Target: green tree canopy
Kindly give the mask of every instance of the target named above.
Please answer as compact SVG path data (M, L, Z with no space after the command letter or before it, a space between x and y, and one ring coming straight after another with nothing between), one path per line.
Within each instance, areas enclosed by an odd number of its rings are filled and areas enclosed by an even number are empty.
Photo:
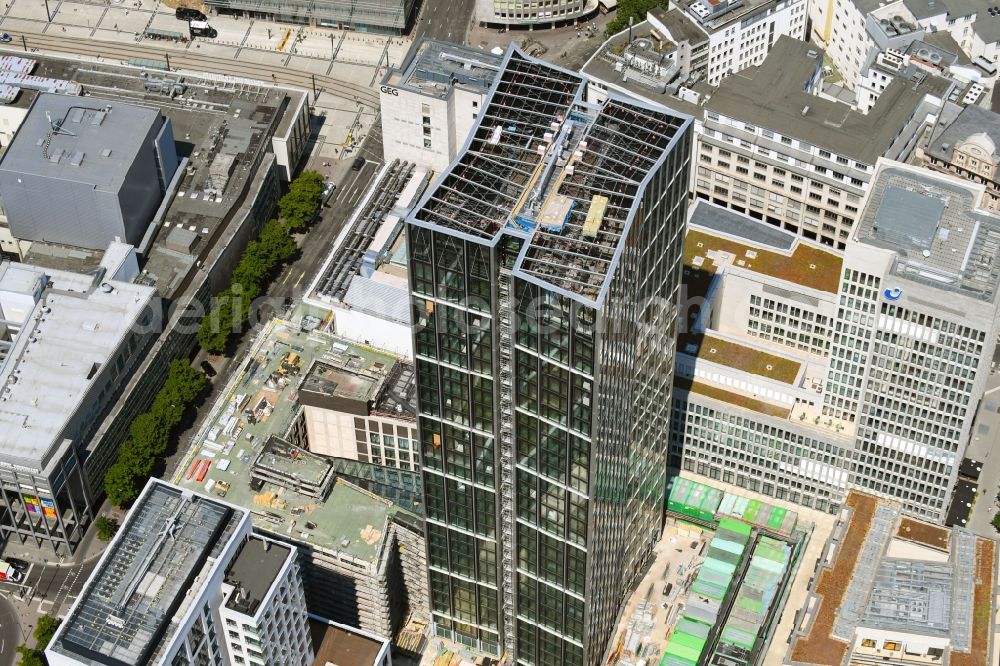
M117 520L103 514L96 519L95 524L98 539L105 542L110 541L114 536L119 528L119 524Z
M279 216L285 223L291 232L298 232L304 230L312 219L321 202L324 185L324 177L318 172L309 170L303 172L291 182L287 193L278 202Z
M60 620L50 615L43 615L39 617L35 628L33 634L36 640L36 649L43 651L48 645L60 624Z
M44 657L44 652L21 645L16 648L18 654L20 658L18 662L19 666L47 666L47 662Z
M648 11L659 6L665 9L669 6L667 0L619 0L616 11L616 17L607 25L606 32L608 36L615 34L629 27L629 19L632 18L636 24L646 20L646 15Z

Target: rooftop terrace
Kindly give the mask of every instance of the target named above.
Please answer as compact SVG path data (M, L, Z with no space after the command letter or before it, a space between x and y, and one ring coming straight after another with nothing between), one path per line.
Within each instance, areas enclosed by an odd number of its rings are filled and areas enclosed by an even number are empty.
M682 390L689 391L761 413L779 418L788 418L792 412L790 407L778 405L701 381L676 376L674 382L674 386Z
M1000 262L995 261L1000 252L1000 218L979 209L979 194L975 187L959 179L893 163L893 166L882 165L876 172L861 219L856 226L855 239L863 243L893 251L897 255L892 271L896 275L946 291L954 291L969 297L991 302L995 301L1000 280Z
M790 358L776 355L749 345L711 335L691 335L687 334L679 336L678 351L700 358L699 359L716 363L790 385L795 383L802 365L799 361Z
M376 361L387 365L392 357L374 349L350 343L317 331L305 333L289 322L272 320L258 338L240 374L220 397L175 475L174 482L193 490L224 490L226 501L251 511L254 526L274 534L363 559L374 559L386 518L402 508L338 479L324 500L283 487L272 481L279 475L272 475L255 491L250 485L255 465L272 435L284 438L297 412L298 379L290 372L286 382L270 381L281 367L289 368L289 354L295 352L303 369L317 361L341 365L349 358L357 359L358 367L370 368ZM321 466L308 461L324 459L304 451L294 459L270 460L276 467L292 474L306 473L321 474ZM254 407L262 400L268 405L257 412L259 416L252 422L233 407L234 403ZM189 474L195 460L209 461L206 473L199 482L197 474Z
M168 625L182 618L175 616L197 576L214 564L214 560L231 536L242 516L224 504L186 493L159 482L151 482L131 511L93 574L84 592L64 622L49 649L91 664L142 666L153 662L153 656L168 633Z
M834 293L838 290L843 259L840 253L802 239L736 212L699 200L692 209L685 241L684 280L689 298L707 295L713 279L718 272L728 266L750 271L823 292Z
M587 80L579 75L527 57L512 45L505 56L504 66L463 151L424 196L409 222L489 244L495 243L503 232L529 237L514 272L540 280L588 302L598 302L615 265L649 173L661 163L673 138L691 119L643 103L614 95L598 108L581 103Z
M814 589L819 598L813 612L814 616L808 634L793 641L791 647L791 660L802 663L838 665L842 663L847 652L848 643L832 636L833 629L841 602L851 579L878 504L874 497L852 491L844 502L844 507L851 510L849 522L846 529L841 534L836 556L829 568L824 568L818 575Z
M837 666L849 661L868 664L873 659L886 660L924 654L932 647L947 652L947 663L986 665L989 653L994 599L995 542L977 537L965 529L946 530L903 517L897 504L852 491L844 504L853 510L848 522L836 526L811 593L816 597L807 604L798 637L794 637L789 655L792 662ZM931 660L941 663L941 656L931 656Z

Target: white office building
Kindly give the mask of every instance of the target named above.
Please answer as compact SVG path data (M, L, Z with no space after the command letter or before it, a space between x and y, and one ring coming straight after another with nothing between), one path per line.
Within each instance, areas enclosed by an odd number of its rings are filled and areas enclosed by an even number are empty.
M686 314L689 332L680 337L671 433L671 462L690 472L836 514L848 489L855 488L900 502L903 512L935 523L945 520L971 430L974 411L983 395L996 344L999 272L994 259L1000 242L1000 219L982 208L985 186L894 162L879 161L853 236L842 254L705 202L698 202L692 212L686 244L685 281L688 301L698 306Z
M891 2L868 0L820 0L811 5L814 40L825 47L832 62L842 76L845 87L854 89L874 54L891 50L903 53L914 40L922 40L937 33L948 33L962 52L973 62L982 62L984 74L995 75L994 66L1000 56L1000 24L997 20L998 12L994 3L983 0L898 0Z
M116 450L91 446L91 438L156 335L154 288L131 283L138 271L134 248L117 242L105 254L98 273L81 274L7 262L0 263L0 514L0 527L5 541L38 546L45 544L60 552L73 552L95 514L104 478L91 478L83 462L116 455Z
M845 424L822 416L823 392L829 368L828 358L838 309L837 296L843 254L831 248L706 201L697 201L691 211L685 243L685 332L679 338L670 441L670 464L701 476L816 509L836 513L847 489L854 434Z
M876 173L863 216L845 255L838 317L831 354L831 372L824 398L824 416L856 423L857 439L852 483L869 492L901 501L906 512L935 521L943 520L971 430L975 409L984 392L997 340L997 293L1000 275L995 259L1000 236L1000 219L981 208L985 186L895 163L882 163Z
M149 481L45 651L50 666L177 666L191 664L214 666L284 664L290 666L311 666L313 653L295 547L252 534L251 512L156 480Z
M461 148L480 110L482 101L499 70L500 56L478 49L432 40L422 39L410 52L409 58L398 68L389 69L380 85L380 102L384 155L387 163L396 159L412 163L417 167L439 172L445 169Z
M690 40L691 27L683 23L688 21L708 37L707 59L694 58L694 71L702 71L711 85L717 84L726 76L761 63L780 37L787 36L797 40L806 38L807 0L696 0L668 11L658 8L651 10L646 19L666 38L677 43L689 42L696 47L698 40ZM682 13L683 18L671 14L671 12Z

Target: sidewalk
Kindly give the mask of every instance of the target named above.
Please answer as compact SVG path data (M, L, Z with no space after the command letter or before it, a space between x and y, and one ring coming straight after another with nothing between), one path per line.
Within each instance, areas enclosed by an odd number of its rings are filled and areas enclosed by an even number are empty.
M496 47L504 49L512 42L523 48L554 64L577 70L594 54L607 38L604 33L606 26L614 17L613 13L594 17L575 26L571 25L557 28L543 27L534 30L522 29L509 30L502 32L495 28L485 28L474 22L469 32L467 43L471 46L489 51Z
M315 73L328 73L339 66L358 65L368 69L369 80L374 67L399 65L411 45L410 38L287 24L271 21L217 15L209 11L209 22L219 33L215 39L199 38L186 43L161 42L166 48L197 49L206 54L239 59L243 51L261 51L284 57L285 65L290 58L317 60ZM124 43L149 42L142 34L148 28L188 35L187 23L177 19L173 8L154 0L122 0L97 3L78 0L48 0L51 19L47 18L45 4L36 0L12 0L5 4L0 22L6 31L17 38L19 32L54 35L62 32L75 37L86 36L93 40Z

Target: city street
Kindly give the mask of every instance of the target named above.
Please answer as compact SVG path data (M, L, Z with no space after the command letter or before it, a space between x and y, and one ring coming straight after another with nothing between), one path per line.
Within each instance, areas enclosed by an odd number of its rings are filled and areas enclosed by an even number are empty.
M414 41L421 37L453 42L461 44L465 42L470 26L475 7L475 0L425 0L413 32Z
M16 648L23 640L17 610L6 596L0 595L0 666L13 666L17 658Z

